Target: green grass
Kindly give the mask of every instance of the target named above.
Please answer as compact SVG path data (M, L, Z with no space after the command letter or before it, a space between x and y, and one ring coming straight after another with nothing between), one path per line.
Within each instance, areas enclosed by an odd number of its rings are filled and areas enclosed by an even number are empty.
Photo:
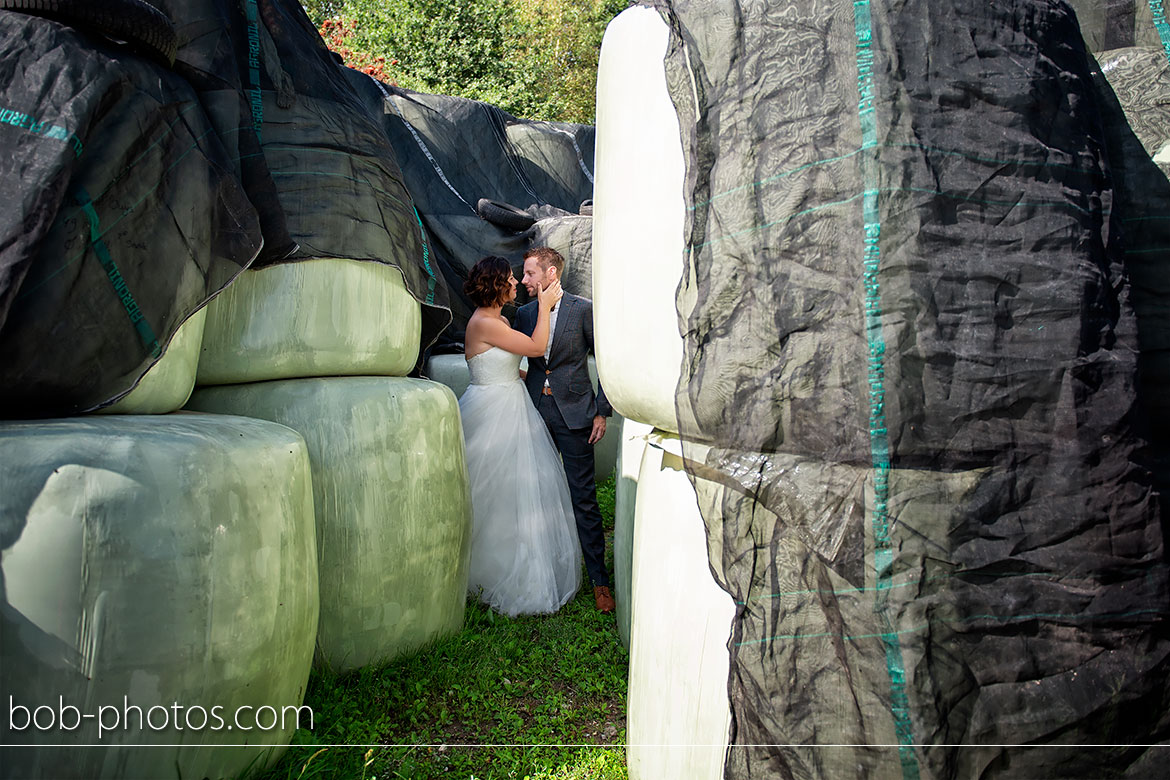
M299 778L446 778L562 780L627 780L624 745L628 654L621 645L613 615L602 615L595 610L591 592L584 589L555 615L507 618L469 600L462 632L378 669L368 668L341 676L315 671L311 677L305 703L314 711L314 730L299 730L282 760L259 777L265 780L295 780ZM612 572L613 484L612 477L597 488L607 532L607 558Z

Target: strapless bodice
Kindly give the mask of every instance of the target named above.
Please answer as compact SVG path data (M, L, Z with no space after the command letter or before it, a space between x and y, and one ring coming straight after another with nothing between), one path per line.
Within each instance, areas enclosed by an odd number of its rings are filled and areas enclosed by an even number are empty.
M519 377L519 366L521 359L520 355L508 352L498 347L493 346L467 360L472 384L481 385L501 384L516 381Z

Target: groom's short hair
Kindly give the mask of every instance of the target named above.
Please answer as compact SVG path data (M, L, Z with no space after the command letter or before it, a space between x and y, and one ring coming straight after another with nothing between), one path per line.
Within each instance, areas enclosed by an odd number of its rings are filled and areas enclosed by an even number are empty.
M533 258L537 260L542 269L546 270L550 267L555 267L558 279L562 278L565 261L561 254L550 247L545 246L543 247L534 247L525 252L523 260L527 260Z

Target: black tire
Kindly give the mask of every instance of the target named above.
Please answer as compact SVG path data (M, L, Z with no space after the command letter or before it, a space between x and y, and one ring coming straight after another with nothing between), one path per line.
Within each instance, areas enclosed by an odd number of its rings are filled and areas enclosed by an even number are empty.
M0 9L16 11L46 17L78 27L95 30L111 38L124 41L147 54L161 60L169 67L173 65L178 47L177 34L171 21L164 13L143 0L106 0L100 3L93 0L0 0Z
M526 230L534 224L536 219L526 212L511 205L487 199L480 199L477 203L476 209L481 218L496 225L512 231L519 232Z

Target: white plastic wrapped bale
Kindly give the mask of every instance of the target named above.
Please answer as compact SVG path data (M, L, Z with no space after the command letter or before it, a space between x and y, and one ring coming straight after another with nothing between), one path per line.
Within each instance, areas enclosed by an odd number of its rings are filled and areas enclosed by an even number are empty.
M8 777L99 778L234 777L281 754L297 725L309 728L311 712L300 710L312 660L318 615L317 564L309 465L305 443L297 432L271 422L235 417L178 413L170 415L106 416L0 423L0 684L9 716L0 721L0 745L38 745L30 748L0 747L0 765ZM60 744L104 747L62 750Z
M593 234L593 290L598 368L609 400L623 416L669 431L677 431L675 396L683 353L676 306L676 295L683 269L684 214L683 187L684 165L678 118L668 94L663 60L670 32L657 11L647 7L628 8L608 25L602 45L598 72L596 177Z
M714 582L708 562L708 538L695 493L683 468L678 438L656 431L648 437L639 472L634 525L628 705L628 766L631 780L714 780L721 778L730 725L730 709L727 691L731 627L735 609L731 597Z
M153 414L166 413L178 410L186 403L194 387L207 311L206 307L200 309L183 323L175 333L158 361L151 366L131 391L113 404L96 411L108 414Z
M470 374L463 354L435 355L428 358L425 369L427 377L450 388L457 397L462 396L470 381ZM607 432L595 446L595 478L600 482L614 474L618 455L619 439L617 432L623 418L616 413L607 420ZM599 385L594 357L589 356L587 360L591 380L595 391ZM526 359L521 363L521 368L526 368Z
M370 375L405 376L417 361L421 330L421 306L406 289L400 270L380 262L339 259L315 259L264 267L242 273L232 285L210 303L197 376L198 385L217 385L302 377Z
M613 546L614 552L614 571L617 626L622 643L628 650L630 642L631 611L630 606L635 504L637 493L638 476L648 435L652 432L651 426L624 418L620 423L618 452L615 470L615 526Z
M529 247L547 246L557 251L566 260L561 280L565 291L593 300L592 281L592 216L571 215L545 218L538 221L532 226Z
M456 398L460 398L470 383L470 374L464 354L444 354L429 356L425 366L425 373L428 378L444 385L451 389Z
M471 509L461 424L455 397L447 387L435 382L405 378L356 377L288 380L196 389L188 407L205 411L250 416L282 423L300 432L308 443L317 520L321 605L318 645L319 659L336 672L387 660L462 629L470 548Z

